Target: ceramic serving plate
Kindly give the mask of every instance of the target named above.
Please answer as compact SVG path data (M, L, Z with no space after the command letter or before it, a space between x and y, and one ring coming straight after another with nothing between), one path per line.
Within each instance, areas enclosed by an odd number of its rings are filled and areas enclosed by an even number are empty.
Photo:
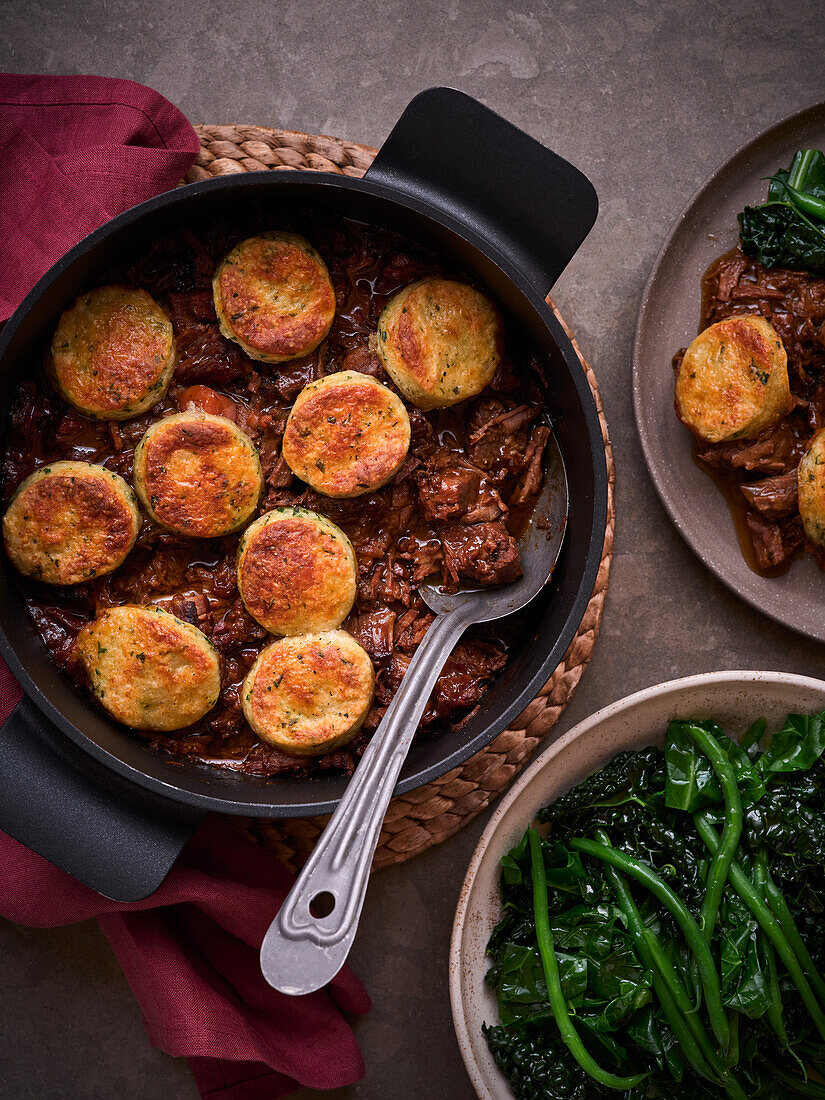
M599 711L556 741L529 767L499 805L477 845L462 886L452 932L449 981L453 1019L461 1054L471 1080L481 1100L513 1100L509 1085L491 1057L482 1033L482 1024L498 1022L495 997L483 979L489 967L485 946L500 916L499 866L502 856L519 840L539 809L606 764L619 752L662 743L669 720L678 717L714 718L733 734L742 734L760 716L767 720L769 730L775 730L788 712L811 713L825 709L825 681L778 672L728 671L694 676L664 683L638 692Z
M796 561L783 577L763 578L751 570L742 553L731 513L722 493L693 460L691 436L675 417L672 357L677 350L688 345L700 330L701 278L714 259L733 248L738 238L737 214L746 206L763 203L768 188L764 178L788 163L799 148L825 148L825 103L799 112L768 129L738 151L708 179L679 216L656 261L642 299L633 348L633 392L637 428L648 469L662 503L685 541L716 576L739 596L774 619L815 639L825 640L825 576L810 559Z

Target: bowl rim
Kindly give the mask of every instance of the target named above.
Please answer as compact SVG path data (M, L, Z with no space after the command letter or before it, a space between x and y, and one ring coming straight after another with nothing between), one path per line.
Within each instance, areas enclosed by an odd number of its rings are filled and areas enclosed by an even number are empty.
M463 943L473 885L482 861L500 825L512 806L533 782L561 753L594 728L654 698L664 699L678 692L727 683L732 687L750 684L767 684L825 691L825 680L794 673L765 670L718 670L713 672L695 674L654 684L610 703L583 719L546 748L529 766L503 796L484 829L474 850L461 885L452 927L448 958L448 984L453 1025L464 1066L478 1097L484 1100L498 1100L499 1094L492 1092L472 1053L472 1037L463 1004ZM530 821L524 821L525 830Z

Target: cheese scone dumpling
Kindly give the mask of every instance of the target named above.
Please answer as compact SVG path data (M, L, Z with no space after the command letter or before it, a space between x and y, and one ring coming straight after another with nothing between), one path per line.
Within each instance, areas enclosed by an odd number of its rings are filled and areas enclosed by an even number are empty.
M378 320L377 351L385 369L404 396L422 410L450 406L478 394L492 380L503 354L503 323L498 310L486 296L467 284L438 277L428 277L400 290L389 301Z
M790 392L786 351L775 329L765 318L749 315L737 315L711 325L696 337L686 350L676 379L675 402L678 417L701 440L711 443L753 437L785 416L794 407Z
M196 627L159 608L127 605L106 609L80 631L74 648L85 669L91 691L110 714L125 725L141 730L170 731L187 727L202 718L217 702L221 686L218 656L206 636Z
M154 406L166 393L176 366L176 348L172 323L166 312L144 289L109 284L81 295L60 319L51 344L52 369L56 386L63 397L76 408L90 417L117 420L135 417Z
M242 686L242 706L247 721L260 738L286 752L298 755L320 755L348 742L361 726L371 706L375 680L373 667L368 655L355 639L344 631L335 630L277 639L260 653Z
M256 509L262 489L262 473L257 450L248 436L233 422L221 416L194 411L187 411L164 418L151 425L136 448L133 467L134 484L143 506L154 521L168 530L182 535L201 538L217 537L241 528Z
M269 632L280 635L294 635L339 627L349 613L355 600L357 567L353 548L345 533L327 518L306 509L284 507L275 509L258 518L244 533L239 544L237 574L240 593L248 613Z
M283 457L294 473L318 492L333 497L353 497L383 486L394 476L404 461L410 445L410 421L402 401L389 389L373 378L355 371L341 371L308 384L298 396L288 418L282 444Z
M224 336L237 342L250 357L268 363L279 363L307 355L314 350L327 334L334 318L336 305L334 290L324 261L308 241L296 234L272 231L242 241L231 250L219 265L213 279L213 297L221 331Z
M798 505L806 535L811 542L820 547L825 546L825 427L816 433L811 440L807 451L797 469L798 493Z
M78 461L57 461L28 476L16 490L3 521L3 535L7 553L19 572L42 582L58 585L74 585L111 572L122 564L135 542L142 520L133 491L120 476L102 466Z

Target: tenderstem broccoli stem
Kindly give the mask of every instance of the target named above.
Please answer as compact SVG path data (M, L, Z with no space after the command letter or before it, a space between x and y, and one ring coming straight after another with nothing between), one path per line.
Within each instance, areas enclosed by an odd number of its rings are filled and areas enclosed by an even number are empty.
M790 1048L784 1021L781 993L779 985L775 950L764 932L760 930L767 962L768 984L770 995L770 1002L767 1011L768 1021L785 1048ZM765 865L761 858L757 858L754 864L753 873L754 887L764 900L766 892L766 870Z
M789 1087L793 1093L825 1100L825 1086L810 1080L804 1081L794 1077L779 1066L766 1061L765 1066L776 1079Z
M771 177L775 182L779 183L790 197L793 205L801 212L821 221L825 221L825 201L800 191L788 182L779 177Z
M738 1063L740 1054L739 1033L740 1014L732 1010L729 1016L730 1026L730 1039L725 1060L727 1066L733 1067Z
M617 894L619 907L624 914L643 963L653 973L653 985L665 1016L685 1056L697 1074L722 1086L727 1095L738 1100L745 1100L746 1095L736 1082L728 1078L727 1070L696 1013L684 986L670 961L651 931L645 927L625 880L613 867L607 867L607 874Z
M708 946L697 923L680 897L649 867L629 855L605 844L577 837L569 842L569 847L608 864L644 885L668 910L682 931L695 958L712 1029L723 1050L727 1050L730 1037L730 1027L722 1004L720 979Z
M766 866L765 871L765 893L768 904L783 932L816 994L821 1005L825 1008L825 984L801 936L783 895L774 882Z
M816 150L799 150L794 158L787 179L778 174L768 177L772 182L779 185L789 199L791 205L796 207L798 211L819 221L825 220L825 203L821 198L799 189L803 186L812 164L820 156Z
M812 149L808 149L799 151L792 164L792 170L789 175L788 182L791 186L797 188L807 175L812 163L817 158L817 151Z
M609 1088L622 1091L632 1089L645 1079L645 1073L629 1076L618 1076L603 1069L587 1051L570 1018L561 984L559 971L550 927L546 875L540 837L536 829L530 829L529 834L534 910L537 940L551 1008L562 1039L571 1054L585 1072L598 1082Z
M685 734L709 760L722 789L725 813L723 830L720 845L713 857L706 881L706 893L701 909L702 929L706 944L711 945L721 900L728 877L730 866L735 856L742 830L743 822L741 800L733 765L713 736L696 724L685 722L681 727Z
M825 1016L793 950L777 920L761 898L740 866L734 862L730 869L730 882L736 892L750 911L775 948L797 989L821 1037L825 1040ZM720 840L713 825L705 813L700 812L693 817L701 838L713 854L719 848Z
M825 220L825 202L815 196L799 191L800 186L806 178L813 162L817 159L817 151L809 149L800 151L794 159L791 172L785 185L791 193L795 205L805 213L809 214L821 220Z

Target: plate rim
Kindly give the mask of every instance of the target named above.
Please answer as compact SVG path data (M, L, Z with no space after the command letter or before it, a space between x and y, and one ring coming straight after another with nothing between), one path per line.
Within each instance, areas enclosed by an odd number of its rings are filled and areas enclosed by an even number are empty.
M799 125L809 116L821 116L825 125L825 100L819 100L790 113L767 126L745 141L708 175L693 192L672 223L655 257L640 299L632 343L631 364L633 411L637 437L641 447L647 474L661 504L679 535L704 568L710 571L730 592L766 617L803 636L825 642L825 623L820 633L797 621L792 610L759 602L757 594L746 592L735 577L730 576L723 563L707 556L700 540L684 522L666 489L661 471L653 461L653 444L646 427L641 379L642 343L651 297L660 276L660 270L686 220L706 193L736 162L772 136L774 132L793 125Z
M681 677L653 684L612 702L584 718L545 749L527 768L505 794L492 814L476 844L461 885L453 921L448 956L448 983L453 1026L461 1057L472 1085L481 1100L513 1100L509 1088L506 1094L491 1089L473 1055L473 1042L463 1004L463 967L462 948L472 889L481 864L499 827L513 805L540 774L546 770L562 752L597 726L654 698L664 699L673 694L728 682L732 686L767 685L825 692L825 679L780 670L726 669Z

